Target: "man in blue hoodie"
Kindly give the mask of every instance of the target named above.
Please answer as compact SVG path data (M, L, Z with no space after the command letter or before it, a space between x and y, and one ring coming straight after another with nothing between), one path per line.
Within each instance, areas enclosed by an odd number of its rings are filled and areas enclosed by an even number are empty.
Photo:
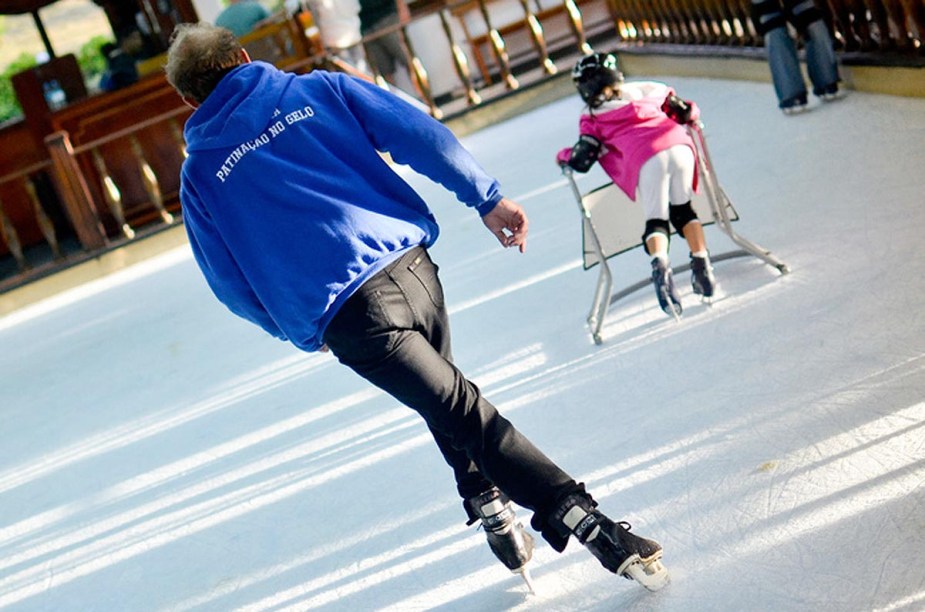
M470 524L481 520L493 553L512 571L523 573L533 551L533 539L515 519L511 501L535 512L530 524L560 553L573 534L612 572L635 579L654 591L668 582L658 543L630 534L627 523L615 523L602 514L583 487L546 457L488 402L452 363L448 319L437 271L427 252L440 230L424 200L382 159L382 152L446 187L477 213L503 246L525 249L528 223L522 207L502 196L497 181L489 177L446 127L378 86L345 75L320 71L298 76L250 59L230 31L207 24L178 25L168 53L167 78L194 111L184 128L188 157L182 168L180 195L185 223L195 258L214 293L231 311L305 351L331 350L338 360L421 415L453 472Z

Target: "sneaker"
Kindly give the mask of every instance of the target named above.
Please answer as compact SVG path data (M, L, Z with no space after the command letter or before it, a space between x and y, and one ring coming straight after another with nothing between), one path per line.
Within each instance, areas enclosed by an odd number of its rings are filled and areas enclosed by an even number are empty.
M534 547L533 538L515 518L515 512L509 499L495 486L466 502L480 520L490 547L495 556L512 572L522 573L527 563L531 560Z
M681 300L674 283L671 269L665 261L657 257L652 259L651 263L652 269L652 281L660 307L665 313L678 318L682 312Z
M629 523L613 521L594 508L594 504L589 498L579 495L571 495L564 500L553 513L552 519L571 533L593 554L606 569L625 578L635 580L651 591L657 591L668 583L668 570L661 564L662 548L657 542L631 533Z
M698 257L691 254L691 283L694 294L703 296L705 298L712 298L714 294L716 282L713 274L713 270L708 257Z

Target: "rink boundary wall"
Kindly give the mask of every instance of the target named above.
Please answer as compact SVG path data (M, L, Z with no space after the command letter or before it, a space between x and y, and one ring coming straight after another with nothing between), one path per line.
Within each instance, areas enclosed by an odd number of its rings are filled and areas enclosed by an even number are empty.
M665 77L683 77L728 80L738 80L771 83L768 62L760 51L743 58L741 49L735 56L712 53L700 55L686 55L681 52L661 53L635 48L616 48L622 68L628 78L644 76ZM509 93L466 113L447 118L444 123L460 137L575 93L568 70L563 67L558 74L534 85ZM925 66L869 65L840 62L839 71L845 89L907 97L925 97ZM801 66L808 83L805 63Z

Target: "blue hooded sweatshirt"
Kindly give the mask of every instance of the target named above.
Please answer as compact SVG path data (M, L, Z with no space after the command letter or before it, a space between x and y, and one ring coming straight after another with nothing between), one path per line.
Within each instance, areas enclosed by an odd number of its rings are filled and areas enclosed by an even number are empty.
M216 297L234 313L308 352L322 347L324 330L340 306L362 283L410 247L433 244L439 231L435 218L419 195L391 169L379 152L387 152L395 162L406 164L453 192L460 201L485 215L502 199L497 181L487 175L445 126L378 86L342 74L316 71L302 76L284 72L262 62L241 65L228 74L189 119L184 130L188 156L182 167L180 195L186 229L196 259Z

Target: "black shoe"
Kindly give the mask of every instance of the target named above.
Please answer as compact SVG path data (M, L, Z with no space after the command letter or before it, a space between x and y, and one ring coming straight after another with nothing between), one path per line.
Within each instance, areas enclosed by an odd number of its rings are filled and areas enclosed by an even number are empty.
M716 283L709 257L698 257L691 254L691 281L693 292L706 298L712 298L714 294Z
M671 269L665 261L657 257L652 259L651 263L652 267L652 281L660 307L665 313L678 318L682 312L681 300L674 283Z
M553 514L553 519L578 539L599 561L606 569L625 578L635 580L649 590L656 591L666 585L669 579L667 569L661 564L662 548L657 542L636 535L630 532L630 525L625 522L614 522L593 507L593 503L588 498L578 495L571 495L564 500Z
M511 571L521 573L532 557L534 542L532 537L516 519L514 510L509 499L494 486L487 491L467 501L474 514L481 520L490 548L497 558Z

